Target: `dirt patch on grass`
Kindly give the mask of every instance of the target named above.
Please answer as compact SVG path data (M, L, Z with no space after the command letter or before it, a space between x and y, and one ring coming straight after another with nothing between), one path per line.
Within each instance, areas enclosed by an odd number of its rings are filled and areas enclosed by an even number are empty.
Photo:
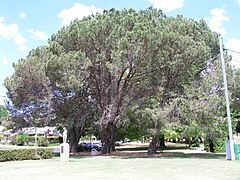
M130 152L119 151L115 151L111 152L111 154L102 155L100 154L97 156L111 156L128 157L164 157L175 156L175 154L173 153L159 153L159 151L156 155L155 153L153 156L146 155L148 154L145 152ZM70 153L70 156L91 156L91 153L89 152L79 152L75 153Z

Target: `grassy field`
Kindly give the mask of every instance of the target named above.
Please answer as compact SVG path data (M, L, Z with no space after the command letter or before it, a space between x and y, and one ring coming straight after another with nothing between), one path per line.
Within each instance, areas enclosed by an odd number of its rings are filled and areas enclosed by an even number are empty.
M5 162L0 163L0 180L41 180L58 180L69 179L73 180L82 179L86 180L99 179L105 180L110 179L128 180L143 179L153 180L158 179L205 179L214 179L218 180L221 179L225 180L230 179L236 180L240 179L240 162L238 161L233 162L225 160L222 156L194 156L194 153L190 156L182 154L176 154L175 156L153 157L155 158L143 157L139 158L135 157L105 156L97 156L93 157L87 156L79 156L71 157L69 162L60 162L58 156L50 160Z
M240 161L233 162L225 160L225 154L217 154L202 152L202 148L194 149L187 147L183 144L168 144L168 148L162 153L158 153L156 157L149 157L146 155L147 149L146 145L137 146L133 145L122 146L118 147L118 151L110 156L96 156L92 157L88 155L82 156L84 155L71 156L69 162L60 162L60 158L56 156L52 159L46 160L24 161L8 162L0 162L0 180L69 180L67 179L76 180L82 179L87 180L106 180L110 179L123 180L133 180L137 179L144 180L157 180L161 179L168 180L177 179L190 180L194 179L205 180L211 179L222 180L240 180Z

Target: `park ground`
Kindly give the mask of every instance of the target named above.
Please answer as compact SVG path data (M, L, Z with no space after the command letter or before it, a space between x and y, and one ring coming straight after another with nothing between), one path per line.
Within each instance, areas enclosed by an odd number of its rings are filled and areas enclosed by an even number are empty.
M191 149L182 145L168 145L168 149L164 150L163 153L159 152L156 156L152 157L146 156L146 150L144 146L126 146L123 148L118 148L116 152L108 156L90 156L87 154L70 156L70 162L60 162L60 158L56 155L53 159L43 160L4 162L0 162L0 179L3 180L39 180L37 179L46 180L50 179L53 180L67 180L84 179L88 180L96 179L105 180L109 179L124 180L147 179L145 180L166 179L191 179L228 180L240 180L240 161L229 161L225 159L225 154L218 154L208 153L202 150L201 147L197 149L195 148Z

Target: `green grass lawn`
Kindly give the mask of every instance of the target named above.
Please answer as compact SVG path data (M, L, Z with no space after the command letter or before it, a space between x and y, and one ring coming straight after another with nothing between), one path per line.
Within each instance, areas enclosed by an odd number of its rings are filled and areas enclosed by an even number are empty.
M159 153L154 157L149 157L146 155L147 149L147 145L135 146L121 146L117 148L117 152L114 152L112 156L95 156L93 157L81 154L80 156L71 156L69 162L60 162L60 158L56 155L53 159L45 160L1 162L0 165L0 180L49 180L69 180L81 180L96 179L105 180L112 179L133 180L137 179L144 180L157 180L161 179L168 180L177 179L190 180L195 179L204 180L208 179L225 180L229 179L234 180L240 180L240 161L233 162L225 160L225 153L221 154L207 153L201 150L203 148L191 148L187 147L183 144L168 144L168 146L163 153Z
M93 157L87 156L79 156L71 157L69 162L60 162L58 157L48 160L21 161L11 162L0 162L0 179L3 180L9 179L10 180L46 180L50 179L52 180L63 179L67 180L69 179L73 180L88 179L120 179L124 180L131 179L145 179L149 180L160 179L199 179L203 180L208 179L224 180L229 179L240 179L240 161L231 162L224 159L224 156L217 156L213 155L209 156L194 156L194 153L190 156L183 154L175 154L177 155L168 157L168 156L152 158L143 157L139 158L135 157L105 156L97 156Z

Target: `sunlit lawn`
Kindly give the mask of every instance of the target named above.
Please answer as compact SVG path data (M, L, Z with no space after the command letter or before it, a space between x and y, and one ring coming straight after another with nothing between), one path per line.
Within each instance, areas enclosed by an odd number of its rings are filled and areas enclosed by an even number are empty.
M188 155L180 153L176 153L172 156L156 157L152 158L144 157L139 158L135 157L105 156L97 156L93 157L87 156L79 156L71 157L69 162L60 162L58 157L48 160L23 161L11 162L0 162L0 179L3 180L7 179L12 180L26 179L33 180L41 179L42 180L49 179L54 180L61 179L59 180L78 179L104 179L102 180L111 179L120 179L124 180L129 179L147 179L145 180L152 179L199 179L203 180L208 179L236 179L236 180L240 179L240 162L238 161L233 162L225 160L223 155L193 155L195 154Z

